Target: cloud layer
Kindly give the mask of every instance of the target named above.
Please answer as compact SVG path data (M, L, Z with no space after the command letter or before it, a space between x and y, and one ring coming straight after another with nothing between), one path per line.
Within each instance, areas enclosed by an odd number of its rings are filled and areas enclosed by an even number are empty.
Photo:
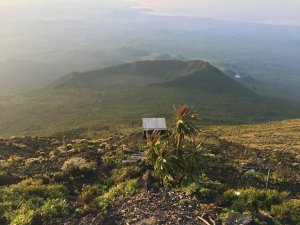
M0 0L0 21L4 19L16 19L32 18L36 19L61 18L80 18L98 15L104 12L121 10L126 9L138 4L142 7L153 9L155 13L159 14L178 15L184 15L200 17L254 22L282 24L300 25L300 0L184 0L105 0L18 0Z
M113 11L128 9L136 3L123 0L56 0L8 0L0 0L0 20L12 20L41 19L74 19L99 16L103 14Z
M300 15L299 11L300 7L300 0L226 0L152 0L136 0L142 7L151 8L157 13L161 14L190 15L200 17L244 21L268 23L291 24L296 24L300 25Z

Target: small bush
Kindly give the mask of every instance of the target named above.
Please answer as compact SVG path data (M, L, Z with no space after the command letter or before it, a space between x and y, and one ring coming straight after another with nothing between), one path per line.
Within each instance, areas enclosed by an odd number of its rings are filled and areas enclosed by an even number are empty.
M116 169L112 171L112 177L111 175L112 180L116 183L122 181L126 180L124 179L136 178L140 173L140 168L137 166L126 166L128 167L123 167L120 169Z
M219 194L223 193L223 189L224 189L223 185L219 183L209 182L211 183L196 184L198 183L192 183L185 187L183 189L184 192L191 195L192 194L197 194L210 199Z
M20 208L11 212L12 213L7 213L7 217L9 218L11 222L9 223L12 225L30 225L33 219L35 207L32 204L28 203L25 203L21 204Z
M132 195L136 192L137 180L138 179L132 179L121 183L109 189L109 191L104 194L96 199L96 200L101 211L106 211L107 209L116 199L125 197L131 195Z
M233 211L243 213L247 211L248 211L248 207L246 202L245 201L241 199L238 199L232 203L231 208Z
M102 186L98 184L94 184L96 185L84 185L83 184L82 191L79 197L81 201L83 201L85 203L89 203L95 199L97 197L103 194L105 190L105 186Z
M59 199L60 201L64 201L64 199L68 193L68 190L65 186L56 184L43 184L43 181L39 179L34 179L30 178L23 181L17 184L8 187L0 191L0 217L0 221L8 221L2 224L8 223L14 225L29 225L40 214L39 212L41 208L46 204L50 204L53 199ZM56 208L53 205L52 208Z
M88 144L86 143L75 143L74 148L77 152L84 152L84 151L88 150Z
M15 155L10 156L7 160L6 159L8 165L11 166L16 166L20 164L23 160L23 158Z
M78 202L77 202L79 207L76 211L82 214L91 213L96 212L96 211L98 208L98 203L96 200L96 198L100 196L105 192L106 188L106 186L98 185L100 184L97 184L93 185L83 185L81 192L79 195Z
M87 162L84 158L80 157L76 157L69 159L66 161L64 163L61 169L66 173L72 175L76 175L76 174L80 175L85 173L94 172L96 169L96 163L94 162Z
M7 191L7 195L11 197L11 198L18 199L21 201L26 200L30 200L35 197L41 198L44 199L52 199L61 198L65 197L68 193L68 189L63 185L53 184L44 185L42 180L29 178L29 179L24 180L19 183L18 184L9 186L6 190Z
M41 213L42 217L48 219L55 218L59 218L68 216L70 213L70 207L66 200L62 199L50 199L43 205L41 209Z
M197 193L200 187L199 185L195 183L192 183L187 186L182 188L184 192L190 195Z
M115 168L116 166L120 164L122 156L118 153L113 151L111 152L105 153L102 157L102 161L106 167L110 168L111 169Z
M26 160L24 165L26 169L27 168L28 168L34 165L40 164L46 161L47 161L47 159L43 157L39 157L37 158L30 158Z
M228 190L224 192L223 197L223 202L225 206L230 206L234 203L233 202L237 200L239 195L240 195L240 192L239 191L231 190L233 189L229 190Z
M213 192L214 191L208 188L203 187L199 189L198 193L202 195L203 196L210 197L212 194Z
M8 202L3 202L3 200L0 200L0 224L6 224L7 218L6 220L5 214L10 208L10 203Z
M292 224L300 224L300 199L292 199L290 200L284 201L282 204L278 205L273 205L271 208L271 215L273 216L282 222L289 222Z
M0 170L7 170L10 166L8 162L5 160L0 160ZM2 172L4 171L0 171Z
M191 204L192 201L190 199L184 198L182 199L178 202L180 206L181 205L187 205Z
M259 172L257 172L253 170L249 170L245 172L242 177L247 179L251 179L251 178L253 179L257 178L256 179L264 181L265 177L265 175Z
M246 189L241 189L236 191L234 190L229 190L225 192L223 196L224 198L224 204L234 210L241 213L245 211L246 210L250 210L250 211L259 209L270 210L273 204L274 205L279 204L287 197L287 193L283 192L284 193L279 193L278 191L272 190L268 190L266 191L253 188L250 188Z

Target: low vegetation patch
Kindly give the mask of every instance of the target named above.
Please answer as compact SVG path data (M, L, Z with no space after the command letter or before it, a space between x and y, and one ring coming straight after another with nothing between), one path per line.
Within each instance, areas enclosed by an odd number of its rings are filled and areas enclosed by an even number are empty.
M162 136L158 131L147 135L147 140L142 140L142 134L137 132L129 135L117 134L110 138L89 140L83 139L28 137L20 138L14 137L8 140L0 139L0 176L1 180L0 197L0 225L69 224L91 224L96 221L100 224L105 224L105 220L114 221L120 224L135 224L140 219L149 219L163 224L167 221L177 224L198 224L206 220L210 223L219 219L223 221L242 217L253 220L254 224L294 225L300 223L299 218L300 212L297 156L290 151L274 151L255 149L219 138L197 128L198 117L193 108L186 105L180 105L176 110L176 120L167 133ZM266 170L258 170L263 167L272 168L267 190L265 189L266 181ZM25 150L25 145L31 151Z
M127 196L135 194L137 186L137 179L132 179L124 182L117 184L119 185L114 186L108 190L109 191L105 193L97 198L96 200L101 211L107 211L108 207L114 203L117 199L126 197Z
M13 185L1 190L0 195L0 201L1 199L0 207L1 219L5 225L5 223L20 225L28 225L32 223L37 218L41 219L46 218L50 216L54 218L56 217L67 216L70 212L66 213L67 211L65 206L68 205L66 199L68 195L68 189L64 185L58 184L44 184L42 180L38 180L30 178L17 184Z
M86 162L88 161L81 157L73 157L75 158L71 158L64 162L64 163L61 169L67 174L72 175L78 175L87 174L95 171L97 166L95 162Z

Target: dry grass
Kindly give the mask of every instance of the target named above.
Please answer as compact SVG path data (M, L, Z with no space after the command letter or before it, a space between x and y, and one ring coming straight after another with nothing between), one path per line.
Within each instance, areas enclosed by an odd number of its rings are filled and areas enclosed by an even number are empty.
M232 126L212 126L208 128L210 131L215 133L224 139L251 147L260 149L288 151L294 152L300 155L300 119L296 119L292 120L287 120L275 122L266 123L262 124L246 125Z

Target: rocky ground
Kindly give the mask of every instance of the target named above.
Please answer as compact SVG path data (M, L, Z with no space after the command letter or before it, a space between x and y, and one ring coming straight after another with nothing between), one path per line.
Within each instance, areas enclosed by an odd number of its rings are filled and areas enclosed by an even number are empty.
M85 183L103 183L109 173L109 167L103 167L103 154L111 152L113 157L121 152L123 157L119 164L126 163L130 165L139 165L144 157L140 151L140 145L144 142L139 133L130 135L105 139L91 140L80 139L74 140L40 137L13 137L9 139L0 139L0 184L3 188L29 177L41 178L47 181L62 182L70 188L72 194ZM60 224L71 225L126 224L221 224L218 218L222 210L218 201L218 196L204 196L189 195L181 191L163 191L159 189L146 189L141 188L136 195L117 200L110 208L107 214L93 213L83 216L75 213L68 218L43 221L45 225L56 225ZM211 150L206 154L210 162L210 167L206 169L206 175L212 182L219 182L227 188L240 188L253 186L259 188L265 188L265 173L245 166L250 165L254 168L271 168L271 174L269 188L290 192L292 196L298 196L300 192L300 159L293 152L277 151L273 152L250 148L209 135L200 135L199 139ZM68 178L60 172L64 162L74 157L82 157L88 162L92 161L96 163L97 173L80 178ZM222 222L226 224L238 224L234 221L245 221L239 224L251 224L254 219L240 215L236 215ZM260 216L268 220L268 216L261 213ZM70 202L75 197L70 195Z
M104 217L101 213L88 215L82 218L73 217L66 220L59 219L45 222L44 225L55 225L59 224L68 225L145 225L162 225L166 224L175 225L228 225L255 225L254 219L252 215L232 214L226 219L222 220L217 218L222 213L222 208L210 203L205 203L205 200L198 199L196 196L192 197L191 196L179 191L174 191L164 192L154 192L140 193L134 196L127 197L115 203L108 214ZM261 225L268 224L275 224L272 218L267 214L261 212L255 215L255 216L260 218L262 222Z

